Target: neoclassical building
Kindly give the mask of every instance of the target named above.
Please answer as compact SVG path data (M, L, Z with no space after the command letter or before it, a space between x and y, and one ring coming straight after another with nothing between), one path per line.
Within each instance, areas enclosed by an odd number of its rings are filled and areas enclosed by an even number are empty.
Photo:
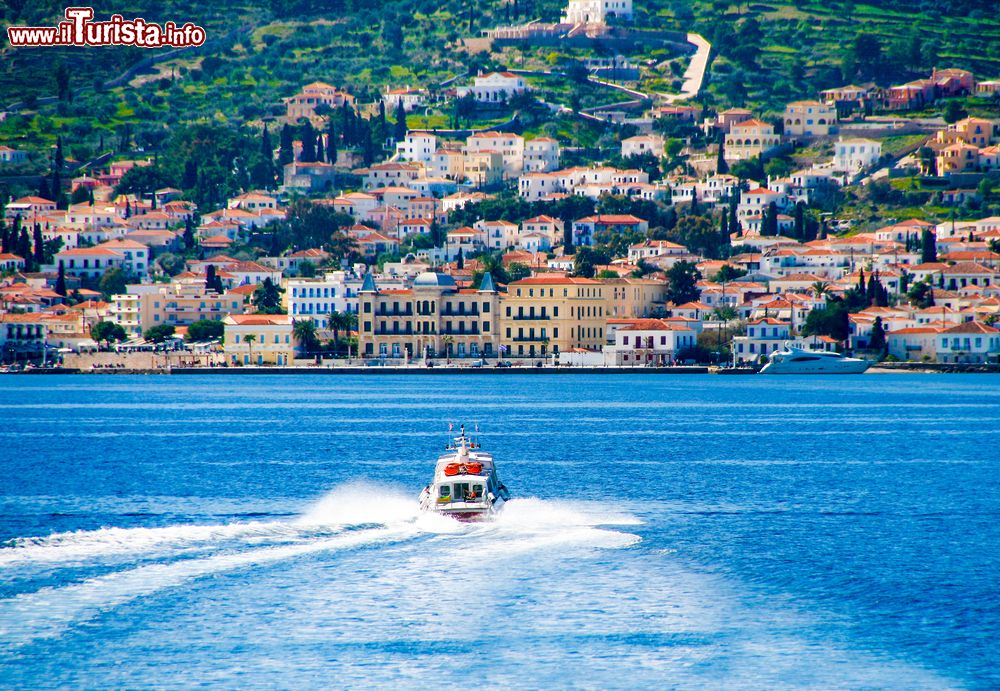
M632 18L633 12L633 0L569 0L565 15L562 18L562 23L569 24L604 24L608 17Z
M367 274L359 294L359 352L366 358L384 357L396 359L423 357L493 357L498 353L499 337L499 296L490 274L485 274L479 289L459 289L451 276L426 271L416 277L411 288L404 290L379 290L371 274Z

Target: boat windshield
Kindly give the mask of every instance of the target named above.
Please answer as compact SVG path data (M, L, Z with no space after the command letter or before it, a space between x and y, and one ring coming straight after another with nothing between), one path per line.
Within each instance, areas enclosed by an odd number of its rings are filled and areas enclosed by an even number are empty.
M453 484L453 496L457 502L462 500L469 501L481 499L484 495L483 490L483 485L479 483L459 482ZM442 490L447 489L443 485Z

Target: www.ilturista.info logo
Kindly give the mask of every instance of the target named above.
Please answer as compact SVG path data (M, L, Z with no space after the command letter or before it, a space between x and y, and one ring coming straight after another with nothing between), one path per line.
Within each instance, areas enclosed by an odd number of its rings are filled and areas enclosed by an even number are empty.
M161 25L138 18L127 20L120 15L112 15L108 21L92 21L95 11L90 7L69 7L64 12L66 20L53 27L8 27L7 31L9 44L14 47L35 46L135 46L148 48L200 46L205 42L206 33L203 28L189 22L179 26L175 22L169 21Z

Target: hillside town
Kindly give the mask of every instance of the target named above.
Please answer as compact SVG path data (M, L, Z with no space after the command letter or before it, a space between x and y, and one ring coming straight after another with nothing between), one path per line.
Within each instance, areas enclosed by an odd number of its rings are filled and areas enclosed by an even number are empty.
M187 353L191 362L221 366L328 364L340 360L373 364L665 366L681 363L755 365L788 343L882 360L956 364L1000 362L1000 216L979 214L1000 182L1000 119L966 116L931 122L904 121L895 115L958 97L996 98L1000 84L958 69L942 68L917 81L887 88L849 85L788 102L779 122L742 108L708 111L693 99L647 97L625 107L578 114L615 128L618 150L596 156L551 136L518 133L505 125L483 128L409 128L407 117L432 98L426 88L387 83L378 103L363 104L352 94L326 82L311 82L287 98L279 129L261 128L274 185L247 185L235 196L199 204L174 187L138 189L135 183L158 165L154 157L116 158L61 183L3 204L0 294L0 354L4 363L116 362L111 355L139 352ZM473 74L433 98L453 98L456 109L531 104L533 89L524 70ZM557 32L596 31L611 17L630 17L632 2L571 0ZM917 180L936 185L932 197L875 226L845 208L866 206L877 194L905 196ZM396 121L385 157L375 154L370 140L348 141L349 123L363 114ZM506 27L490 35L526 41L543 29ZM0 162L23 163L28 153L0 145ZM884 149L901 127L912 139L904 148Z

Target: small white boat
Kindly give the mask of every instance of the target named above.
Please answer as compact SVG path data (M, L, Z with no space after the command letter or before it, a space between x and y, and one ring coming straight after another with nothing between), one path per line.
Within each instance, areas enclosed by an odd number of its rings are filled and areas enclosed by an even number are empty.
M423 489L420 495L420 510L439 513L464 521L492 520L510 496L508 490L500 481L496 472L492 455L481 450L479 443L468 438L463 424L460 433L447 447L447 452L439 457L436 463L433 481Z
M819 350L809 350L795 347L786 343L784 349L772 353L767 364L761 369L760 374L859 374L865 372L872 364L867 360L845 356L839 353Z

